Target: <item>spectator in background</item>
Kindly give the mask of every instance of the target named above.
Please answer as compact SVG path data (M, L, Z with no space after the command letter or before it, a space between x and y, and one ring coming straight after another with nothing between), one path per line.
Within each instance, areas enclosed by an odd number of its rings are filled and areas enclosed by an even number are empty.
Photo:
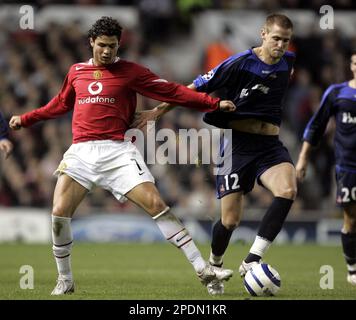
M208 72L218 65L223 61L234 54L234 53L230 47L229 42L229 38L232 34L231 26L225 24L221 33L213 42L209 43L205 50L203 58L203 72L206 73Z

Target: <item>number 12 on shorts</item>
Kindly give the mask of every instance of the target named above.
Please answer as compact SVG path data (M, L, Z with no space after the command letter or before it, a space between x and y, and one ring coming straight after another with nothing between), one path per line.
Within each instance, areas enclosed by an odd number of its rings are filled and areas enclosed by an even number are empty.
M225 181L225 185L226 191L233 190L240 188L240 185L238 184L239 180L238 174L236 173L232 173L232 174L224 176Z

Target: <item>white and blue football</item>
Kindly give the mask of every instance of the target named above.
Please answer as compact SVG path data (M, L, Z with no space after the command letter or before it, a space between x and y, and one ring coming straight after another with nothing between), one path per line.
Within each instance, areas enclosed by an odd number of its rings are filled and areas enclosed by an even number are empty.
M279 273L273 268L268 264L263 263L259 264L255 264L246 274L244 280L244 286L246 290L250 295L255 296L272 296L276 295L279 290L281 286L281 279Z

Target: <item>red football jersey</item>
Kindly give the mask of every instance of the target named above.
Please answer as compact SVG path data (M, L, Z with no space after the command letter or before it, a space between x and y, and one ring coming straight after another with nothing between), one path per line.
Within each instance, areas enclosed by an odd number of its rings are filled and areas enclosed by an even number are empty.
M123 140L125 133L133 119L136 107L136 92L153 99L170 103L194 108L204 112L216 110L219 104L219 99L211 97L204 93L198 93L184 86L161 79L147 68L134 63L117 58L113 64L106 66L94 66L92 58L86 63L74 64L70 69L64 81L61 91L49 103L44 106L22 115L21 120L22 126L27 127L39 121L58 117L74 108L72 123L73 143L94 140L102 140L106 139L117 140Z

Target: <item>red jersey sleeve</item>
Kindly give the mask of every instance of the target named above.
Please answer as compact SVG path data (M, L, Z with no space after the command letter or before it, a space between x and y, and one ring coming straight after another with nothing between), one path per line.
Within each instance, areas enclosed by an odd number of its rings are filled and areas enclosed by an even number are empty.
M75 91L71 83L71 69L67 75L64 81L61 89L59 93L51 100L45 105L39 108L26 113L21 116L21 123L23 127L27 127L32 125L39 121L44 120L56 118L70 111L74 107L75 101Z
M219 108L219 98L214 98L205 93L199 93L184 86L173 82L169 82L160 78L148 69L138 65L137 66L136 76L131 86L133 90L143 95L156 100L192 108L196 109L203 112L208 112L216 110Z

